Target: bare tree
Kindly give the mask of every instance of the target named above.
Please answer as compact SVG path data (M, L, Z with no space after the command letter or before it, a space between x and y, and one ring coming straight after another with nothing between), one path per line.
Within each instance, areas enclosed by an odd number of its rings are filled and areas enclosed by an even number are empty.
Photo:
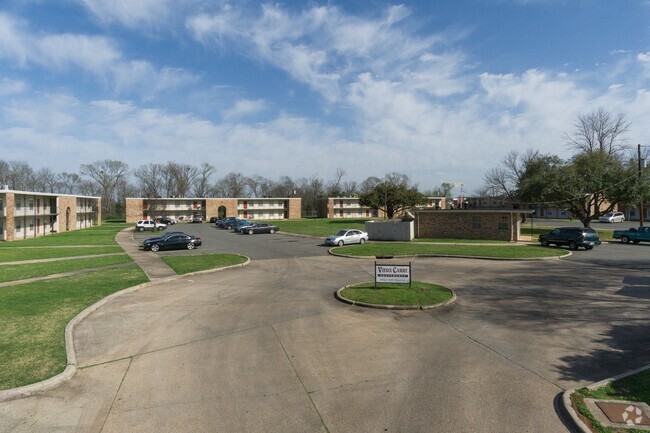
M318 208L319 200L325 197L325 188L323 180L319 178L316 173L309 178L299 178L297 191L299 196L302 198L302 205L303 213L308 216L316 215Z
M341 187L343 194L344 195L349 197L352 196L356 195L359 193L359 189L358 184L356 181L352 181L348 182L344 182Z
M630 123L625 120L625 116L621 113L614 115L601 106L593 112L586 114L579 115L574 125L572 134L565 133L566 139L570 147L574 148L582 152L588 153L596 151L600 151L604 152L608 155L618 154L626 148L626 143L625 134L629 131Z
M297 195L297 183L290 177L285 175L280 178L277 182L273 183L270 190L267 195L270 197L293 197Z
M382 179L374 176L371 176L364 180L361 184L359 188L359 192L362 194L367 193L371 191L378 185L382 183L383 181Z
M25 161L9 161L4 168L6 170L5 177L3 184L7 184L11 189L16 190L32 191L36 190L36 178L33 170Z
M339 167L337 169L333 180L328 183L326 187L326 192L329 197L334 197L343 195L342 185L342 179L346 173L343 169Z
M241 173L237 172L230 172L225 177L218 181L215 187L218 196L232 198L246 197L249 183L249 179Z
M173 195L179 197L186 197L188 194L195 180L199 174L198 168L189 164L185 164L173 162L168 162L166 166L165 170L169 172L172 178Z
M515 150L508 153L502 161L501 166L490 169L485 175L484 180L484 186L482 190L492 197L502 197L512 203L514 208L519 206L518 188L521 184L526 172L526 167L533 161L540 157L537 150L529 149L522 154Z
M163 194L163 189L164 179L163 172L166 168L160 164L150 163L139 167L134 172L134 177L138 180L139 190L139 196L150 198L161 197Z
M53 193L58 191L59 187L59 177L49 168L42 168L35 173L36 190L46 192Z
M207 197L209 194L210 184L211 178L217 168L208 163L204 162L199 169L193 185L193 197Z
M99 186L101 192L102 204L106 216L112 215L115 199L116 189L119 183L126 175L128 171L128 165L124 162L113 160L96 161L91 164L82 164L80 170L81 174L90 178Z
M81 181L80 176L74 173L68 173L64 172L59 174L57 178L60 189L65 193L70 194L75 194L79 192L79 185Z

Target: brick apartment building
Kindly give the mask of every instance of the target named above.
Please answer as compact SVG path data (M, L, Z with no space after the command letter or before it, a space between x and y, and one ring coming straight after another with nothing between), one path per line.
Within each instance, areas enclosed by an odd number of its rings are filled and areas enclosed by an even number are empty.
M101 198L97 197L50 193L19 191L10 190L4 186L0 190L0 241L11 241L37 237L53 233L87 228L101 224Z
M153 219L165 216L183 220L191 220L193 216L200 215L204 220L213 217L238 217L244 219L266 220L277 219L301 219L301 198L295 198L126 198L126 223L133 223L143 219Z

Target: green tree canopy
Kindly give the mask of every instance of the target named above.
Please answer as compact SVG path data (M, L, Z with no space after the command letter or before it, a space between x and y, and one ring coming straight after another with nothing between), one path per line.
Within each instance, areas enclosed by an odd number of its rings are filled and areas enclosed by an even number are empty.
M421 193L416 186L411 186L407 176L395 173L391 173L385 177L384 182L377 184L359 196L359 201L362 206L367 206L384 211L389 219L394 217L394 215L412 207L427 204L427 197Z

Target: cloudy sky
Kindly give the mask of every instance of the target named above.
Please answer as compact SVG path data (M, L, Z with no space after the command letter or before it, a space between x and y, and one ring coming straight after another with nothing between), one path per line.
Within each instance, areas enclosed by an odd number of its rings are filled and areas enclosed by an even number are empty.
M177 161L198 165L206 161L217 167L217 178L236 170L248 175L332 178L338 166L347 171L346 182L395 171L407 174L425 190L447 181L465 184L470 193L481 186L484 173L513 149L534 148L566 157L570 154L562 134L570 130L577 115L603 106L614 113L624 113L632 125L628 138L631 144L650 143L650 2L645 0L428 0L393 3L380 0L301 1L274 2L201 0L5 0L0 3L0 159L26 161L34 168L49 167L56 171L78 172L80 164L105 159L122 160L132 168L151 162Z

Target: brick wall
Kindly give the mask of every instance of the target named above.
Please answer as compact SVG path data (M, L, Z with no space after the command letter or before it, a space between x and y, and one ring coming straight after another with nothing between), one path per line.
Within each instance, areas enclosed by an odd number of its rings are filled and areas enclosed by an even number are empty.
M474 210L440 210L436 211L416 211L415 236L419 238L443 238L476 239L514 241L520 240L520 214L507 212L485 212Z
M225 217L237 217L238 213L237 204L237 198L207 198L206 201L206 218L214 217L218 216L218 210L220 206L224 206L226 210L226 214Z
M6 241L11 241L15 240L15 222L14 218L15 210L15 198L13 193L6 193L4 207L5 205L5 215L6 213L5 223Z
M125 203L126 213L126 223L137 223L137 221L142 220L144 215L143 206L143 199L127 198Z
M288 199L289 203L289 207L288 218L291 219L300 219L302 215L301 210L301 198L290 198Z
M59 196L57 199L57 211L58 231L60 232L76 230L76 218L77 214L76 197ZM67 209L71 209L68 214Z

